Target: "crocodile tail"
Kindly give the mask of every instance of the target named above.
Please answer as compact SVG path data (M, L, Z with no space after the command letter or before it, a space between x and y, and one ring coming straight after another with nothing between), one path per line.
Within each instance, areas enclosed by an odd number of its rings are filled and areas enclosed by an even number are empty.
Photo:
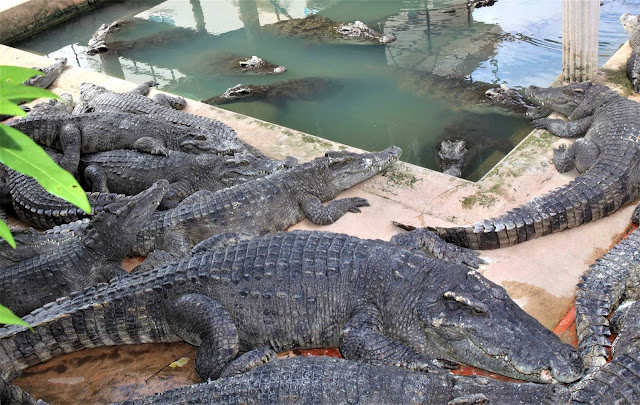
M640 397L640 352L637 350L630 350L612 360L611 362L598 369L593 373L583 378L578 384L572 396L572 404L596 404L619 403L632 404L637 402Z
M640 284L640 270L637 265L640 261L640 230L636 230L620 242L586 271L577 287L576 296L576 329L578 337L579 348L586 368L593 368L605 364L608 358L608 353L607 349L611 344L607 337L610 333L608 317L610 312L621 302L627 286L634 286Z
M608 171L600 171L595 167L589 172L585 173L564 186L556 189L500 216L485 220L466 227L441 227L429 228L446 241L464 247L475 249L495 249L511 246L546 235L572 228L608 215L633 200L634 196L625 189L627 174L616 175Z
M119 281L88 288L81 292L74 293L69 297L61 298L38 309L22 319L31 326L32 330L22 326L13 325L0 328L0 378L12 379L19 375L22 370L66 353L78 351L86 348L141 343L179 341L177 337L171 333L163 315L161 300L162 288L134 289L129 281L134 277L127 277Z

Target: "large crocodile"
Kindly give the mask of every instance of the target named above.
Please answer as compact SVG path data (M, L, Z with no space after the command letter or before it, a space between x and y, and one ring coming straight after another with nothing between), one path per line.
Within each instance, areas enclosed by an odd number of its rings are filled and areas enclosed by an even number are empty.
M626 63L626 73L631 82L636 93L640 92L640 21L639 16L635 16L625 12L620 18L621 23L629 35L630 35L629 44L632 49L632 52Z
M595 369L572 387L575 391L572 395L572 405L586 404L597 405L630 405L637 404L640 397L640 302L636 301L623 305L613 314L611 323L617 330L618 334L613 344L611 357L611 361Z
M640 194L640 104L620 96L608 88L587 82L562 87L545 89L532 86L526 90L530 98L553 110L560 112L569 117L570 122L545 118L534 121L533 125L538 128L546 128L556 135L565 137L585 135L564 152L573 155L576 167L580 167L585 171L569 183L504 214L466 227L436 228L432 229L448 242L475 249L491 249L509 246L549 234L572 228L608 215L636 199Z
M270 160L247 155L219 156L210 154L204 155L194 155L170 150L166 156L156 156L129 150L115 150L113 151L82 155L81 162L86 181L93 187L93 191L107 193L112 192L130 195L135 194L147 188L158 179L165 179L170 182L169 190L160 204L159 209L174 208L180 201L199 190L216 191L262 177L297 165L296 158L289 157L284 160Z
M197 373L203 380L250 369L275 351L339 346L343 357L377 365L384 364L415 370L434 370L458 361L511 377L546 383L576 381L583 373L582 363L577 352L525 312L509 298L504 289L465 266L448 263L400 248L392 243L318 231L294 231L271 234L227 246L219 245L164 264L151 270L130 275L54 302L22 318L33 327L33 332L22 326L10 326L0 329L0 377L13 378L26 368L62 354L92 347L149 342L170 342L184 340L198 347L195 363ZM235 360L240 350L249 352Z
M537 404L555 405L569 402L570 390L559 386L528 383L506 383L483 377L467 377L455 376L448 373L423 373L403 370L390 366L377 366L348 360L325 357L298 357L275 360L244 374L176 389L141 399L125 401L118 405L123 405L232 404L330 404L354 403L361 404L449 404L453 405L494 404L526 405Z
M167 150L180 150L191 153L207 153L230 154L247 150L236 140L219 138L197 128L190 128L172 124L143 115L119 112L101 112L99 113L67 114L38 114L15 120L9 125L31 137L38 144L64 151L64 156L60 163L61 167L73 173L77 171L81 153L90 153L127 148L153 154L167 154Z
M20 317L60 297L93 285L110 280L114 277L127 274L119 265L130 249L137 231L156 208L162 197L167 190L168 182L161 180L145 191L130 199L107 206L103 212L94 218L83 232L81 237L71 242L63 244L59 249L44 252L40 255L28 258L18 263L0 269L0 301Z
M576 327L580 351L586 367L591 368L600 366L606 363L609 355L607 349L610 345L607 335L611 334L609 326L608 316L624 299L637 298L640 286L640 269L637 264L640 259L640 229L634 232L614 246L610 251L592 265L582 276L576 292Z
M168 251L173 254L185 254L200 241L218 233L233 232L256 235L283 230L306 218L316 225L329 225L349 212L360 212L359 207L370 205L365 199L357 197L341 199L321 204L334 198L343 191L373 176L390 166L399 158L401 151L399 147L391 147L383 151L370 153L328 152L324 156L286 171L280 172L216 192L202 190L190 196L173 209L155 213L139 233L133 254L145 256L156 249Z
M201 101L211 105L219 105L238 102L260 101L264 101L275 104L290 101L312 99L316 99L325 94L338 87L336 81L324 78L304 78L300 79L294 79L270 84L256 85L247 85L239 84L226 90L224 93Z

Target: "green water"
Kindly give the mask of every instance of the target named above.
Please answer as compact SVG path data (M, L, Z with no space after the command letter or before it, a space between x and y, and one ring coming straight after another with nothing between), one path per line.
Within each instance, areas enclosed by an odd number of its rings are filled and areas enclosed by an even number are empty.
M457 1L404 1L392 0L360 1L192 0L188 1L159 1L115 3L22 43L17 47L53 56L67 56L71 63L137 82L153 79L160 83L160 88L195 99L212 97L237 84L266 84L290 79L316 77L331 79L332 86L308 100L226 104L224 108L364 149L377 150L396 144L404 150L402 160L438 170L437 148L441 139L469 138L469 162L462 176L476 181L530 131L528 121L495 114L477 113L462 100L463 91L436 90L430 83L432 73L453 75L467 79L517 87L549 84L561 71L559 0L501 0L493 7L444 13L441 9ZM343 22L359 20L399 38L392 44L375 46L308 43L299 39L271 36L261 31L260 26L290 17L299 18L313 12ZM114 39L137 40L138 47L115 54L88 56L82 52L90 36L100 24L133 15L153 5L136 17L144 21L134 29L124 30ZM273 63L286 66L289 71L283 75L247 76L226 74L206 61L224 53L246 56L257 55ZM635 1L610 1L603 5L600 52L604 60L627 38L615 17L625 11L640 12L640 4ZM174 39L159 46L144 46L144 38L157 33L170 34Z

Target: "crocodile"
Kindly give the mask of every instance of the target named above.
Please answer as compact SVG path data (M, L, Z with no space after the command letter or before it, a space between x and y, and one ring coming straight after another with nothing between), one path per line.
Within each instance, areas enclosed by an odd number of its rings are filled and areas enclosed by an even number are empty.
M398 68L395 75L399 87L418 95L442 99L450 103L454 109L461 109L480 114L496 114L529 119L535 119L548 116L550 111L543 106L534 104L519 92L504 85L500 86L480 81L473 81L464 77L447 77L418 71L414 69L404 69Z
M34 76L26 80L22 83L23 85L34 86L43 88L47 88L54 82L64 69L67 63L67 58L56 58L54 63L46 67L42 68L33 67L33 69L40 71L42 74ZM0 122L12 117L12 115L0 115ZM21 107L27 112L29 111L29 107L25 106ZM21 104L26 100L13 100Z
M60 163L61 167L73 173L77 171L81 153L91 153L125 148L137 150L141 152L166 155L168 150L179 150L193 154L204 153L231 154L246 150L237 142L213 136L203 130L175 125L146 116L120 112L100 112L98 113L66 114L37 114L15 120L10 123L12 127L28 135L38 144L64 151L64 156Z
M601 366L606 363L609 355L606 349L611 345L607 337L611 332L609 326L608 316L623 300L636 297L640 291L640 270L637 264L640 259L640 230L635 230L626 238L622 240L600 259L590 266L581 278L576 290L576 327L580 351L586 367L591 368Z
M0 269L0 294L2 304L10 309L18 316L22 316L60 297L93 285L127 274L120 266L135 239L136 232L155 210L168 186L167 180L161 180L148 189L129 199L109 205L87 225L80 238L62 245L57 249L45 252Z
M324 17L317 15L311 15L304 18L294 18L280 21L276 23L262 26L261 30L267 33L274 35L300 38L306 41L315 42L327 42L341 44L351 44L366 45L387 44L393 42L397 38L392 34L385 34L377 31L360 21L356 21L353 23L338 23Z
M627 405L637 404L640 397L640 302L634 301L622 305L612 316L612 326L616 327L618 334L613 344L611 357L611 361L598 367L573 386L572 405L589 404L606 405L604 404Z
M221 156L215 155L196 155L175 151L169 151L166 156L151 155L130 150L115 150L113 151L82 155L81 162L86 182L92 186L92 191L107 193L112 192L130 195L138 193L159 179L167 179L170 183L169 190L165 195L159 206L160 209L174 208L180 201L199 190L215 191L242 183L293 167L298 163L294 157L288 157L284 160L269 160L247 155Z
M394 146L380 152L366 153L341 152L331 151L320 157L286 171L276 173L225 189L213 192L203 190L196 192L172 209L155 213L139 233L132 254L144 256L155 250L163 250L175 255L185 254L199 242L217 233L236 232L251 235L260 235L285 229L306 218L316 225L329 225L349 212L360 212L359 207L370 205L365 199L357 197L341 199L321 204L334 198L343 191L375 175L393 164L400 157L401 149Z
M29 115L44 114L55 114L60 113L67 114L71 114L75 105L73 101L72 95L68 93L61 94L59 99L52 99L41 102L34 105L30 107Z
M11 247L5 240L0 240L0 267L5 267L19 262L27 258L39 255L54 250L67 243L78 239L82 234L90 222L88 217L62 226L58 226L43 232L38 231L32 228L22 229L12 229L11 231L16 244L16 248Z
M311 99L315 99L329 92L337 87L335 81L324 78L302 78L283 81L271 84L255 85L248 85L238 84L226 90L223 94L203 100L202 102L212 105L219 105L237 102L264 101L275 104L281 102Z
M629 35L630 35L629 44L632 49L632 51L626 63L626 73L632 84L635 93L640 92L640 21L638 17L625 12L620 18L621 23Z
M240 57L234 54L220 53L209 54L208 52L195 57L194 64L200 71L204 70L208 72L223 74L255 74L259 75L272 74L281 74L287 72L287 67L274 64L254 55L250 57Z
M273 360L247 373L176 389L140 399L124 401L117 405L163 405L189 403L194 404L249 404L268 403L284 405L325 403L330 404L350 403L365 404L455 404L459 405L486 404L501 404L520 405L569 403L570 391L557 385L526 383L506 383L483 377L468 377L456 376L446 373L423 373L400 369L390 366L378 366L336 358L324 357L297 357Z
M557 119L542 118L531 122L537 128L546 128L556 135L564 137L585 135L579 140L583 147L595 152L575 155L575 165L585 171L569 183L497 217L477 222L473 226L444 228L440 227L430 228L446 241L474 249L491 249L510 246L535 238L573 228L609 215L640 196L640 149L638 145L640 132L640 104L620 96L605 86L585 82L556 88L543 89L531 85L526 92L529 98L569 117L569 122ZM564 152L576 153L575 143Z
M6 326L0 330L0 377L15 378L24 369L59 355L91 347L141 343L186 341L198 347L195 363L196 372L202 380L242 372L269 358L271 352L310 348L339 347L344 358L377 365L383 364L420 371L439 370L457 363L465 363L507 376L542 383L573 382L582 376L583 368L578 353L513 302L502 288L468 267L431 258L421 252L412 252L392 243L321 231L293 231L270 234L228 245L221 239L180 259L169 261L148 271L138 272L57 300L23 317L34 332L23 326Z
M443 140L440 145L440 148L438 152L438 156L440 160L443 173L457 177L461 176L464 166L467 151L464 140Z

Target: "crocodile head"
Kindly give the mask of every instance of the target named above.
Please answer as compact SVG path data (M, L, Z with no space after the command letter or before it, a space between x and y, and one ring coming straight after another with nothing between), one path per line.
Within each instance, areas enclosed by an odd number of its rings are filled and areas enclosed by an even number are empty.
M640 16L636 16L629 13L625 13L620 17L620 21L626 31L632 38L636 36L640 33Z
M308 164L314 165L319 169L309 177L309 185L317 181L321 183L314 190L314 194L322 200L334 198L338 193L351 187L365 180L386 169L399 159L402 151L399 147L393 146L379 152L363 153L356 153L344 151L331 151L326 153L324 157L316 159Z
M490 100L490 104L500 107L503 110L505 110L512 115L532 119L542 118L548 116L550 112L545 108L541 106L532 104L525 100L521 93L503 84L498 87L492 88L485 91L485 97Z
M346 39L360 41L364 42L385 44L390 43L396 40L395 36L392 34L384 34L373 29L367 25L360 21L356 21L353 23L340 24L335 27L336 33Z
M261 58L256 56L252 56L251 58L237 60L238 65L232 70L243 72L255 73L260 74L279 74L284 73L287 71L286 67L273 64Z
M576 83L561 87L551 88L543 88L535 86L530 86L525 90L525 94L529 101L553 111L559 112L566 116L570 115L584 99L585 95L592 86L592 82L584 82L580 83Z
M246 147L236 139L225 139L199 130L195 131L186 130L179 127L175 129L180 132L179 144L181 151L191 154L205 154L228 155L232 155L236 153L241 153L246 150Z
M432 289L415 308L424 326L427 345L435 356L467 364L510 377L534 382L549 383L559 382L569 383L581 378L583 371L582 361L576 350L568 344L562 343L558 337L525 312L509 297L504 289L488 280L475 271L455 271L451 270L449 279L438 281L439 289L435 297Z
M199 165L205 167L215 170L217 179L223 183L226 187L229 187L271 174L275 172L288 169L297 165L297 159L292 157L288 157L283 160L274 160L261 158L249 155L237 154L232 157L226 158L221 163L219 158L215 161L208 155L201 155L196 159Z
M120 201L107 205L102 212L95 216L89 224L85 233L87 237L87 247L95 251L99 254L114 260L124 258L131 249L136 239L137 232L147 221L155 211L169 187L168 181L163 179L158 181L146 190L132 197L123 197Z

